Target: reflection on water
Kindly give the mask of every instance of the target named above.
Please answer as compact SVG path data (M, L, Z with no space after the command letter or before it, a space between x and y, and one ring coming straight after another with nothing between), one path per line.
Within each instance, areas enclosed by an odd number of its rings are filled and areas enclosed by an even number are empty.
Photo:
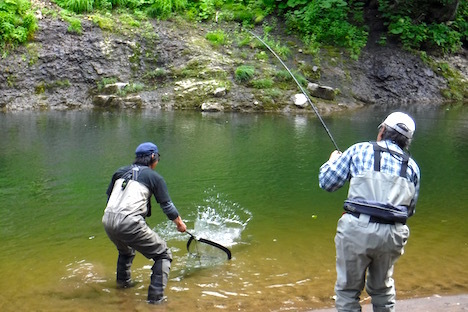
M106 199L105 191L114 169L132 162L134 149L141 142L151 140L158 144L162 157L157 170L166 179L171 197L193 234L230 247L233 260L201 266L190 258L186 245L189 235L176 231L175 225L166 219L155 202L153 216L146 221L168 242L174 256L167 292L169 300L163 311L204 311L231 310L252 311L309 310L316 307L331 306L335 279L333 238L346 190L331 194L319 189L317 179L318 169L334 148L320 123L314 116L215 114L188 112L143 111L122 113L88 112L26 112L0 115L1 144L0 157L0 235L3 247L0 256L0 306L3 311L113 311L118 310L153 311L145 302L152 262L137 254L132 269L132 277L137 283L136 287L122 291L115 287L115 267L117 252L106 236L101 221ZM417 130L411 151L422 171L422 187L416 215L409 220L411 235L403 257L397 263L395 274L398 298L468 292L468 274L466 268L468 249L467 205L468 199L468 109L463 107L431 108L409 108L417 123ZM324 119L342 149L356 142L375 139L376 127L389 112L372 108Z

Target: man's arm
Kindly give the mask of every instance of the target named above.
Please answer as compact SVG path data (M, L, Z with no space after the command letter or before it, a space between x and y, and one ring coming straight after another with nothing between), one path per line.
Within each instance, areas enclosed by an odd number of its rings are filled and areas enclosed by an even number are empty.
M327 191L331 192L335 191L340 188L349 180L350 172L349 168L349 164L351 160L351 154L348 149L343 153L336 150L331 153L329 160L320 167L319 178L319 187Z

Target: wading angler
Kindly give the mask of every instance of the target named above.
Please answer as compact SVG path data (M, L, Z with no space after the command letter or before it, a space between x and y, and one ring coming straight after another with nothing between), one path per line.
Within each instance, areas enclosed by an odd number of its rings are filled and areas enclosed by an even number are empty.
M165 301L164 291L167 284L172 258L171 252L168 248L166 242L147 225L145 218L151 216L151 199L153 195L168 218L174 222L179 232L186 232L186 227L170 197L164 179L154 170L160 159L160 155L157 146L150 142L139 144L135 152L136 158L132 165L119 168L114 174L107 190L108 200L102 221L107 235L117 248L118 254L116 277L118 287L125 288L132 286L131 275L131 266L137 250L148 259L153 259L152 274L147 297L148 303L157 304Z
M420 182L420 171L418 165L409 155L407 151L411 143L415 129L415 123L411 117L401 112L396 112L389 115L379 127L376 142L357 143L343 152L334 151L327 162L321 166L319 176L319 186L328 191L334 191L340 188L349 180L349 189L348 196L344 203L344 213L338 222L335 239L337 280L335 286L337 311L361 311L359 300L364 286L372 299L373 311L378 312L395 312L395 287L393 277L394 265L404 251L409 235L409 230L406 224L407 219L415 213L415 206L418 198Z

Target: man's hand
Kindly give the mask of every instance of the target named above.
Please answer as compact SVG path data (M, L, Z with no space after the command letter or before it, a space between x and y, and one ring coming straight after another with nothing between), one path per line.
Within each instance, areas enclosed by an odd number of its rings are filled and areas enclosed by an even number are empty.
M177 218L172 221L176 224L177 228L177 230L180 232L185 232L186 230L186 226L184 222L182 220L180 216L177 217Z
M333 162L339 158L342 154L343 153L337 150L336 150L332 152L329 159L330 162Z

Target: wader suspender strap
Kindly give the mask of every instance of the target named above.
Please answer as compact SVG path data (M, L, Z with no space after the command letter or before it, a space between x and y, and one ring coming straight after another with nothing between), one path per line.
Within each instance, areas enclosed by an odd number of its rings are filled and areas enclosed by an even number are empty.
M388 153L402 157L402 164L401 168L400 173L399 172L400 177L406 178L406 173L408 165L409 157L409 155L405 154L401 154L397 152L391 150L387 148L384 148L377 144L377 142L372 142L372 143L374 150L374 171L380 171L381 163L381 152L388 152Z
M126 187L130 179L135 180L137 180L139 168L140 167L136 165L132 165L132 168L122 175L122 177L124 180L124 182L122 184L122 189L123 191Z
M138 176L141 171L145 168L134 164L131 169L126 172L126 173L121 176L124 180L122 184L122 190L124 190L125 189L127 185L129 180L133 180L137 181ZM147 206L147 213L146 217L150 217L151 215L151 200L149 200Z

